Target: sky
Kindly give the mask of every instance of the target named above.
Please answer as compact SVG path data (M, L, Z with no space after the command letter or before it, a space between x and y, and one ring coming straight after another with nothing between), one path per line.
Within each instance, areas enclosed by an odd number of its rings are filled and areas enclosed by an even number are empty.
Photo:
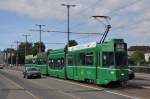
M74 39L80 44L92 42L99 42L102 35L91 34L94 33L103 33L105 30L105 26L99 21L101 21L107 24L107 23L104 19L96 20L90 17L96 15L103 15L111 17L111 21L110 19L109 22L112 26L112 27L106 39L108 41L115 38L121 38L125 40L128 44L128 46L139 45L146 45L150 46L150 27L149 29L150 23L150 0L0 0L0 23L1 21L0 28L0 49L10 48L10 45L15 45L12 47L16 47L15 41L25 42L25 38L21 35L25 34L29 34L28 41L31 42L39 42L39 32L35 31L29 31L32 29L38 30L39 28L34 24L43 24L46 26L41 29L45 30L67 31L67 8L60 4L73 4L77 6L70 8L70 31L75 32L79 32L92 33L87 35L79 34L70 34L70 39ZM64 44L47 44L50 43L67 43L67 34L56 33L52 32L42 32L42 40L46 45L47 49L51 48L55 49L64 47Z

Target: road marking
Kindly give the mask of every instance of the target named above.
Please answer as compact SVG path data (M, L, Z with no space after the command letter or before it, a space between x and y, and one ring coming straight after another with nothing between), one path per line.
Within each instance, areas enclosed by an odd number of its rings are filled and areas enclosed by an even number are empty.
M25 92L33 97L33 98L38 99L40 99L38 97L34 95L30 92L26 90Z
M18 84L13 81L2 75L1 76L9 82L10 82L16 86L21 89L25 89L22 87Z
M150 86L142 86L142 88L146 89L150 89Z
M50 78L48 79L53 79L59 81L66 82L64 83L69 83L75 85L79 85L80 86L89 88L97 90L105 90L103 89L102 89L94 87L81 84L76 83L63 80L55 78ZM126 95L119 93L111 91L105 91L105 92L117 95L129 98L134 99L139 99L141 98L134 97L127 95Z
M66 93L60 90L59 90L56 92L63 94L64 94L71 97L75 99L82 99L80 97L72 95L73 94ZM39 86L39 83L32 80L29 81L35 84L38 84ZM51 89L53 87L47 86L47 88ZM40 86L41 86L41 85L40 84Z
M127 95L116 92L112 91L105 91L105 92L113 94L122 96L127 97L133 99L139 99L141 98L134 97Z
M76 99L80 99L80 97L77 97L73 95L66 93L60 90L57 92L67 95Z
M16 86L21 89L26 89L24 88L18 84L4 76L4 75L1 74L2 77ZM30 92L26 90L25 92L33 97L33 98L38 99L40 99L38 97L34 95Z
M93 89L98 90L104 90L104 88L102 89L90 86L89 86L82 84L72 82L65 80L54 78L47 78L49 79L53 79L59 81L60 81L71 84L80 86ZM129 98L134 99L138 99L140 98L129 96L130 95L125 95L117 92L111 91L105 91L105 92L117 95Z
M102 89L90 86L82 84L72 82L65 80L54 78L50 78L48 79L53 79L59 81L60 81L71 84L80 86L93 89L98 90L104 90L104 88Z

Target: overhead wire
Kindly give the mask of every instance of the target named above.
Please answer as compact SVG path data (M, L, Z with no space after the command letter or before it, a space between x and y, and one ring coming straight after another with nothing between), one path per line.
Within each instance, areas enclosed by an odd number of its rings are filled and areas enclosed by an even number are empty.
M136 0L133 2L128 4L121 7L110 12L106 13L106 15L114 13L117 11L124 9L137 3L140 1L143 1L141 0ZM76 28L86 23L87 22L84 22L82 23L77 24L73 27L77 27Z

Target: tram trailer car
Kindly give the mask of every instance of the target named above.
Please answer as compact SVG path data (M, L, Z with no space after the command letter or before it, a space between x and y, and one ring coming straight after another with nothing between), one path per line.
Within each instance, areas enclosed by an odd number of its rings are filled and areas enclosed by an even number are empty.
M26 56L26 62L25 67L32 67L36 68L40 71L42 75L48 75L48 71L47 60L47 53L40 53L42 54L38 54L37 56L30 55Z
M24 67L26 68L27 67L36 67L36 66L35 62L37 57L35 57L32 55L27 55L25 58L25 63Z
M37 67L40 71L42 75L48 75L48 71L47 62L47 52L45 52L37 54L36 65L36 69Z
M71 47L69 47L67 54L65 54L64 49L53 50L48 52L48 73L51 77L52 76L60 78L69 79L80 81L89 81L93 82L97 84L106 85L112 82L120 82L120 83L128 81L128 76L127 57L127 45L124 41L123 39L113 39L109 42L106 42L101 44L95 43L91 43L83 45L79 45Z

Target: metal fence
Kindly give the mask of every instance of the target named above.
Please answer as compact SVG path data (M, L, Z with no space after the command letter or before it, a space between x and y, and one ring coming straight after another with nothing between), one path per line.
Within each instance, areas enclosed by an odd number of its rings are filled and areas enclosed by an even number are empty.
M129 68L135 72L140 73L150 73L150 66L129 66Z

